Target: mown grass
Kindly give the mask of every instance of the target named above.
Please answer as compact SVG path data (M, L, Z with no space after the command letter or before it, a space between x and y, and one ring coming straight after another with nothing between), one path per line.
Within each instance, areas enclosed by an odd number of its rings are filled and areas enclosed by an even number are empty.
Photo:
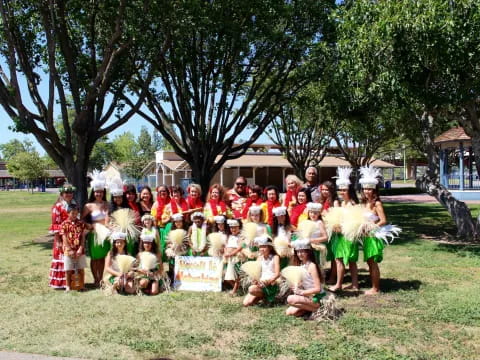
M442 208L433 204L386 204L386 210L390 221L403 227L402 237L387 248L384 261L381 265L383 294L375 297L355 296L338 297L339 303L347 311L337 323L308 322L283 316L285 306L242 308L240 298L231 298L227 294L178 292L151 297L104 296L100 291L94 290L83 293L65 293L47 288L51 245L32 241L46 233L50 218L48 211L56 196L50 194L4 193L0 194L0 339L0 349L25 352L93 359L150 359L164 357L175 359L374 359L477 359L480 351L478 340L480 336L480 247L449 244L433 241L455 231L453 223ZM361 285L369 287L368 270L362 260L359 264ZM92 281L88 270L87 281Z

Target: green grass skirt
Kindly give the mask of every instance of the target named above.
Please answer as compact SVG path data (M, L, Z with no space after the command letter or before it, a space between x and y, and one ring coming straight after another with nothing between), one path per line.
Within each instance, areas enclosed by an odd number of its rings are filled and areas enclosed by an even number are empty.
M343 234L337 234L335 241L332 243L332 247L331 249L334 259L343 259L343 263L346 265L351 262L357 262L359 255L359 250L358 243L350 241L345 238Z
M107 238L104 242L103 245L99 245L95 244L95 233L91 232L87 234L87 243L89 255L92 260L95 260L104 259L107 255L111 247L110 241Z
M366 262L368 259L373 258L374 262L379 263L383 261L383 255L384 243L382 240L372 236L368 236L363 239L363 245L364 261Z

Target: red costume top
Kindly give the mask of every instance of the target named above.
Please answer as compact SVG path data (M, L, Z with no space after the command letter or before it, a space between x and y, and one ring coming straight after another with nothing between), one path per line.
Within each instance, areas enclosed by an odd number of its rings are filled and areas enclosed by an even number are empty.
M83 221L79 220L70 220L68 219L63 222L61 226L60 235L65 235L68 243L64 247L64 251L67 256L70 249L75 252L80 248L81 244L81 240L82 236L86 229L86 225ZM83 245L82 250L82 255L85 254L85 248Z
M227 191L227 198L233 213L233 217L237 219L242 218L242 213L247 201L247 198L245 197L240 196L234 189L231 189Z

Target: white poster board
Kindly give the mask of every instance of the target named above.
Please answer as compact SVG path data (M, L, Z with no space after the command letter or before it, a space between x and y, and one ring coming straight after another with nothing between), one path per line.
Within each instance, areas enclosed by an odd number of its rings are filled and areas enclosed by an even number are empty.
M222 282L223 262L222 258L216 257L181 256L177 256L175 259L175 275L174 286L176 290L199 291L221 292L222 288Z

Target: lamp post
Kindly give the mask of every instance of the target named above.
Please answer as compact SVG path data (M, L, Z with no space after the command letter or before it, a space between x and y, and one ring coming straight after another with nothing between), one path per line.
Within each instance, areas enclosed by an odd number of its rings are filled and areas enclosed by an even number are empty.
M405 144L402 145L403 149L403 182L406 183L407 174L406 157L406 148Z

